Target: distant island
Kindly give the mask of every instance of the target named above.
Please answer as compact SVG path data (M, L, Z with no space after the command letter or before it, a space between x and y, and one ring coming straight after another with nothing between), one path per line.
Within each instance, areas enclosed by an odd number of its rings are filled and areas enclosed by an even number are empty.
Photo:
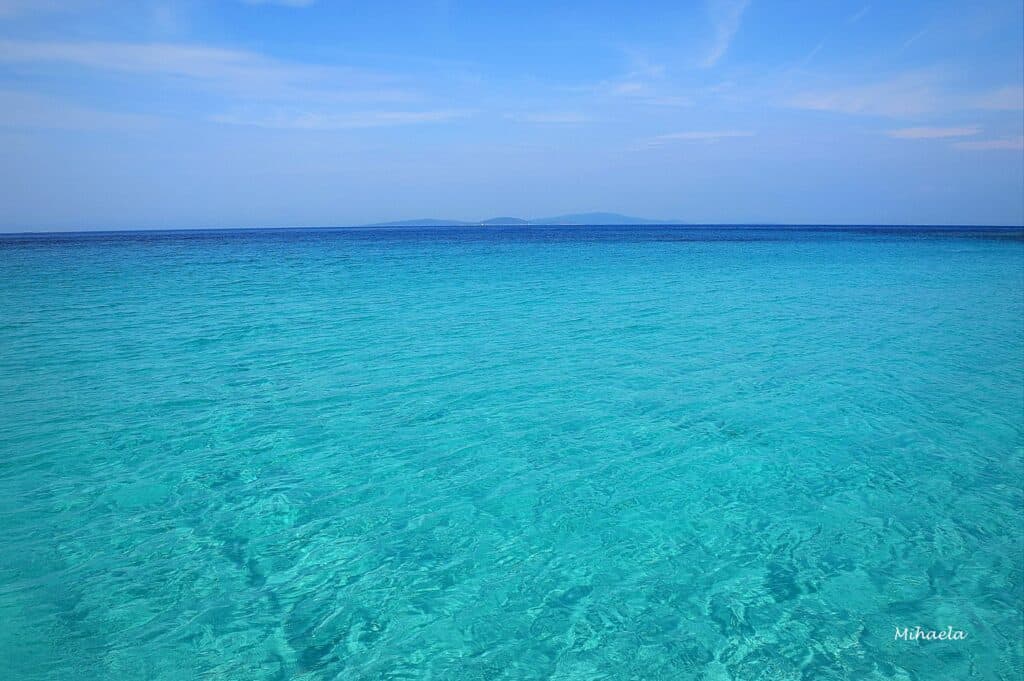
M431 218L426 218L376 223L366 226L377 227L429 227L452 226L503 226L526 225L578 225L582 226L615 225L682 224L677 221L655 220L629 216L616 213L600 212L591 212L527 219L505 216L476 221L451 220Z

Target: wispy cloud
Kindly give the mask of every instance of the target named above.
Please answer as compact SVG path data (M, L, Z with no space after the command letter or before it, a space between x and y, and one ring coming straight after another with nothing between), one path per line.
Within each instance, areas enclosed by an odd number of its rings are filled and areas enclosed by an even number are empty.
M693 105L693 101L690 97L666 92L661 85L643 81L631 80L607 81L599 88L599 92L616 97L629 98L641 103L662 107L685 107Z
M786 103L794 108L850 114L861 114L891 116L903 116L920 114L935 109L938 103L934 85L935 78L930 75L908 74L873 83L803 92L789 98Z
M860 21L869 12L871 8L871 4L869 4L862 7L848 18L848 24L854 24Z
M225 124L296 130L338 130L401 126L444 122L466 117L473 112L451 107L430 106L416 92L396 86L398 77L343 67L285 62L253 52L201 45L170 43L50 42L0 40L0 64L55 64L112 73L125 73L191 88L202 88L217 94L217 102L207 104L207 112L199 115L205 120ZM23 100L19 110L36 112L16 115L22 125L36 115L52 127L97 125L113 116L83 109L59 115L62 106L54 103L52 110L40 102Z
M33 12L48 12L70 10L86 4L83 0L0 0L0 18L12 17Z
M927 27L918 31L912 35L904 41L900 48L901 51L907 49L921 38L928 34L931 30Z
M801 63L805 65L809 64L813 59L821 50L825 45L825 40L820 40L816 45L804 58Z
M655 89L654 84L664 79L666 70L664 65L654 63L644 58L633 55L629 70L623 75L603 81L597 86L597 90L606 94L629 97L650 95Z
M624 80L609 84L608 92L613 95L622 96L632 96L649 94L651 90L650 86L646 83L640 81L630 80Z
M1024 86L1007 86L991 92L973 96L969 98L969 104L974 108L985 110L1006 111L1024 110Z
M620 76L602 81L596 85L586 86L578 90L589 91L600 95L631 99L640 103L663 107L683 107L693 105L690 97L678 94L667 82L666 70L665 66L634 55L628 72Z
M15 15L27 10L32 9L35 3L30 0L0 0L0 17L10 16Z
M868 83L801 92L787 98L784 103L793 108L839 113L893 117L910 117L934 112L977 110L1018 110L1024 107L1024 89L1017 86L1010 86L983 93L967 93L952 91L944 81L942 74L934 71L923 71L896 75L884 80Z
M243 3L253 5L275 5L293 7L307 7L313 5L317 0L242 0Z
M0 128L74 130L78 131L93 130L115 130L120 131L151 128L159 123L159 119L150 116L112 112L77 105L63 99L16 91L0 91Z
M566 112L524 112L507 114L506 117L510 120L523 123L546 124L580 124L590 122L593 120L590 116L581 113L568 111Z
M973 136L979 134L980 130L980 126L972 125L973 126L955 127L915 127L890 130L885 133L890 137L898 139L940 139Z
M713 29L713 37L711 46L701 61L701 67L708 68L715 66L726 53L730 47L740 24L744 12L749 4L749 0L711 0L708 6L708 12L710 16Z
M237 93L247 92L262 97L308 95L317 90L332 99L349 100L395 100L410 99L409 93L389 87L391 79L381 75L348 68L288 63L248 51L192 44L162 43L76 42L41 42L10 40L0 40L0 63L14 64L27 63L33 64L44 63L67 64L96 70L160 76L185 80Z
M967 141L954 143L953 146L958 149L976 151L993 151L997 150L1018 151L1024 151L1024 136L1020 136L1015 138L1007 138L991 140Z
M372 111L337 113L287 113L259 116L224 114L211 117L212 122L266 128L318 131L388 127L430 123L439 123L467 117L475 112L468 110L430 110L428 111Z
M67 63L90 68L140 73L156 73L203 80L218 79L253 79L309 77L312 73L308 67L288 66L254 53L199 45L163 43L57 42L40 42L0 40L0 62L14 63L25 62L48 62Z
M706 130L702 131L687 131L664 134L645 140L641 147L655 147L677 142L694 142L715 143L725 139L753 137L755 133L751 131L739 130Z

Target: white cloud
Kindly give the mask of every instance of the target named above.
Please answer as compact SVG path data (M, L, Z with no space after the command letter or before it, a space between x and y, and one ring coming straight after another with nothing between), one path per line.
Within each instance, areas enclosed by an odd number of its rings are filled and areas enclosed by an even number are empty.
M870 4L864 6L848 18L848 24L854 24L858 22L869 12L871 8Z
M415 93L394 86L398 79L386 75L346 68L284 62L249 51L190 44L162 43L41 42L0 40L0 64L57 64L113 73L124 73L212 91L220 97L212 111L221 115L203 114L204 119L226 124L302 130L336 130L438 123L468 116L472 112L446 107L410 106L409 102L421 99ZM86 109L73 110L73 115L57 115L62 106L24 101L19 110L36 112L17 115L22 124L37 115L52 126L99 124L103 117Z
M614 96L629 97L641 97L650 95L654 92L656 83L664 79L666 70L664 65L652 62L642 55L631 54L630 59L631 63L629 71L620 76L603 81L595 87L598 92Z
M645 102L653 105L667 107L688 107L693 105L693 100L686 96L672 95L654 95L644 98Z
M991 92L973 96L969 100L970 105L974 108L986 110L995 110L1014 111L1024 109L1024 86L1007 86Z
M901 46L900 50L905 50L915 43L920 39L926 35L930 33L931 29L927 27L922 29L915 33L906 40Z
M85 0L0 0L0 18L12 17L33 12L49 12L73 10L86 4Z
M804 58L801 63L802 65L806 65L810 63L813 58L819 53L826 44L826 40L820 40L816 45Z
M634 55L631 69L621 76L602 81L594 86L588 86L580 89L601 95L633 99L641 103L664 107L676 107L691 106L692 100L688 97L679 95L665 87L666 75L665 66Z
M159 119L144 115L110 112L76 105L65 100L17 91L0 91L0 127L7 128L32 129L91 130L113 129L118 130L150 128L158 124Z
M645 83L637 81L622 81L610 84L609 93L618 96L631 96L648 94L651 88Z
M506 118L517 122L543 124L578 124L590 122L593 119L585 114L574 112L523 112L506 114Z
M661 87L647 82L627 80L623 81L609 81L604 83L598 88L598 92L617 97L629 98L641 103L665 107L687 107L693 105L693 100L687 96L665 93Z
M313 5L317 0L242 0L245 4L256 5L275 5L291 7L307 7Z
M236 93L261 97L307 97L317 94L325 99L350 101L394 101L410 99L409 93L383 86L392 80L383 76L353 69L282 62L253 52L190 44L166 43L57 42L43 42L0 40L0 63L53 63L70 64L84 68L182 79Z
M886 133L888 136L899 139L937 139L972 136L977 135L980 131L980 127L975 125L962 127L914 127L891 130Z
M800 93L788 99L787 105L794 108L841 113L892 116L911 116L934 110L940 103L934 89L933 76L904 75L880 82Z
M954 147L962 150L983 151L997 150L1024 151L1024 136L1020 136L1015 138L1008 138L992 140L985 140L953 143Z
M733 130L719 130L717 131L688 131L665 134L648 139L644 146L648 147L659 146L674 142L700 142L713 143L726 139L752 137L755 133L751 131Z
M199 79L241 79L306 76L311 74L303 67L290 67L249 52L187 44L152 43L62 42L38 42L2 40L0 44L0 61L11 63L28 62L54 62L69 63L91 68L142 73L155 73Z
M749 4L749 0L711 0L708 6L708 10L713 26L713 40L710 48L700 63L703 68L713 67L727 52L739 27L744 12Z
M445 122L469 116L474 112L467 110L434 110L430 111L375 111L332 113L285 113L266 116L254 116L225 114L212 117L211 120L218 123L269 128L317 131L388 127L416 124Z
M1018 110L1024 107L1024 89L1016 86L1005 87L988 92L976 93L952 92L945 83L941 73L933 70L901 74L887 79L870 83L801 92L786 99L785 105L794 108L840 113L892 117L908 117L937 112L976 110Z

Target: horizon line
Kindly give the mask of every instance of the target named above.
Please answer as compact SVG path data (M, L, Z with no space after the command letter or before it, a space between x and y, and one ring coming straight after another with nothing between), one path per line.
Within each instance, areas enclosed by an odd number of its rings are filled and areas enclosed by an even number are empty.
M1024 224L940 223L787 223L777 222L695 223L650 221L645 223L560 223L488 224L481 222L453 222L449 224L443 222L427 225L380 223L349 225L290 226L259 226L156 228L103 229L77 228L62 230L33 230L10 232L0 230L0 238L24 236L128 234L149 233L242 232L267 231L311 231L449 229L453 228L490 230L516 228L582 228L605 227L656 229L663 228L711 229L718 228L761 229L765 228L814 229L829 230L873 228L892 229L972 229L1024 230Z

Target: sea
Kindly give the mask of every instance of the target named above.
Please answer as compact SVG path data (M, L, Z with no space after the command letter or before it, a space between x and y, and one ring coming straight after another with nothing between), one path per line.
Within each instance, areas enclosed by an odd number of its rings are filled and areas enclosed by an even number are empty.
M676 680L1019 680L1024 672L1024 228L687 226L497 227L31 233L0 236L0 676L4 679Z

